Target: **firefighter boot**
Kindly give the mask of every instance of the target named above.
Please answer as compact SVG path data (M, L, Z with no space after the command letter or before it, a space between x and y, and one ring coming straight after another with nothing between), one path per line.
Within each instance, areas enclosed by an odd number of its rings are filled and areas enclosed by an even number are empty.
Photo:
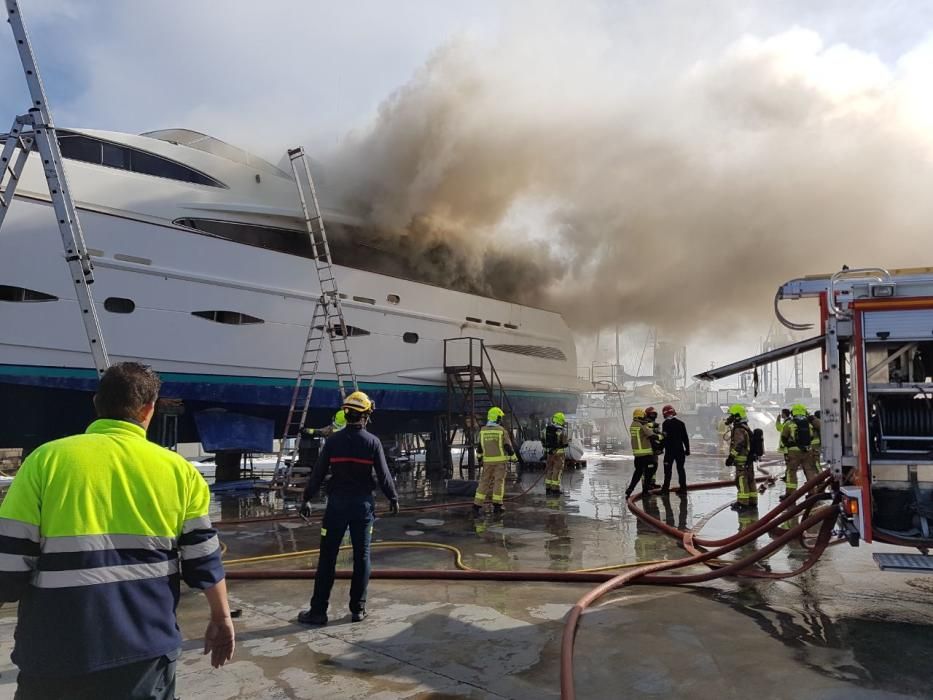
M504 512L504 508L501 503L494 504L493 513L494 516L501 516Z

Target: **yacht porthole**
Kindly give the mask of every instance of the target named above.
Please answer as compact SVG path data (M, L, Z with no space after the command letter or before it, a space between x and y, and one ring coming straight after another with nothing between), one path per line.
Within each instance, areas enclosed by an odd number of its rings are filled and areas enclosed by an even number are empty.
M135 310L135 302L129 298L108 297L104 302L104 306L106 310L112 313L129 314Z
M386 299L387 299L387 302L391 304L396 305L400 303L400 298L398 295L394 294L389 294Z
M419 336L417 333L409 332L404 333L402 338L405 343L416 344L419 340Z

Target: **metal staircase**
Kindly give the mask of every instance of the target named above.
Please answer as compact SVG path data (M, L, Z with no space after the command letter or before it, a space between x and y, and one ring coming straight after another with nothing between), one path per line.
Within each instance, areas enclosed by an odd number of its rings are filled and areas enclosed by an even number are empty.
M470 478L474 478L476 464L475 447L479 430L485 424L487 410L493 406L498 406L505 414L502 424L512 435L517 457L521 463L519 447L524 438L523 427L516 418L514 409L482 339L470 337L444 339L444 370L446 375L448 404L446 441L448 446L453 445L458 433L462 435L462 449L460 459L460 468L462 473L464 453L467 455Z
M341 400L345 399L347 394L358 389L357 380L352 368L350 351L347 339L349 334L342 307L323 219L308 161L303 147L288 150L288 157L298 190L301 209L311 245L312 257L320 287L321 295L316 303L299 366L278 454L274 481L284 487L290 484L301 431L304 427L319 368L321 352L326 338L333 358L337 387Z

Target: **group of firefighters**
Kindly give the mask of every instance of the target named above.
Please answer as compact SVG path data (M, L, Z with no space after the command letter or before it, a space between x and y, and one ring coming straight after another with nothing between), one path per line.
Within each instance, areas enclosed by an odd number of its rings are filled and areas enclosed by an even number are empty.
M493 406L487 413L487 423L480 429L476 450L482 461L482 472L475 496L473 508L474 516L482 513L487 497L491 496L495 516L504 513L504 491L509 462L515 459L516 455L509 431L501 424L505 414L501 408ZM544 478L546 495L552 496L561 495L561 478L565 464L568 442L566 428L566 418L563 412L555 412L545 430L544 447L547 455Z
M689 437L685 424L679 419L673 406L667 404L661 409L665 421L660 426L657 422L658 413L654 407L634 409L630 433L634 459L634 472L626 492L626 497L630 496L642 479L645 492L656 487L655 477L658 467L658 457L664 455L664 481L661 489L663 493L669 492L674 464L677 468L679 492L685 493L687 486L685 467L685 458L690 455Z
M689 453L689 443L685 426L676 416L675 408L668 405L662 409L665 420L661 427L657 422L657 411L652 407L634 410L630 431L631 442L635 462L633 476L625 494L628 498L642 479L645 492L657 487L654 477L658 467L658 456L664 455L665 476L662 493L669 491L673 465L676 463L681 491L686 489L684 459ZM798 488L798 473L802 469L807 481L818 474L821 445L821 424L819 410L811 415L802 403L782 410L776 421L776 428L780 434L779 451L785 456L785 492L781 499L786 498ZM732 508L741 511L757 509L758 493L755 482L754 466L764 453L763 431L750 429L746 408L740 404L730 406L722 422L728 445L728 454L724 465L734 467L737 498Z

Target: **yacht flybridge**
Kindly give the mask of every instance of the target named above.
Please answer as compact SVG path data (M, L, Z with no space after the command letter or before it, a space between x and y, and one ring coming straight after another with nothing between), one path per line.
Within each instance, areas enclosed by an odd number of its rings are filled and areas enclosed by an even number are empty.
M94 297L111 361L137 357L153 365L167 379L164 393L200 407L218 406L276 415L287 407L313 304L319 295L293 178L275 165L215 138L183 128L136 134L59 128L58 138L72 195L95 270ZM362 256L354 245L352 219L325 208L326 221L344 225L335 237L333 250L355 367L362 387L374 395L381 411L432 414L446 409L443 339L460 336L482 337L519 414L572 409L577 392L575 349L569 329L557 313L373 271L404 269L404 261L387 262L384 254ZM0 381L5 397L0 434L32 432L40 417L30 407L54 405L65 406L94 387L95 375L38 153L30 154L0 235ZM328 411L335 398L326 388L334 370L325 357L313 405Z

